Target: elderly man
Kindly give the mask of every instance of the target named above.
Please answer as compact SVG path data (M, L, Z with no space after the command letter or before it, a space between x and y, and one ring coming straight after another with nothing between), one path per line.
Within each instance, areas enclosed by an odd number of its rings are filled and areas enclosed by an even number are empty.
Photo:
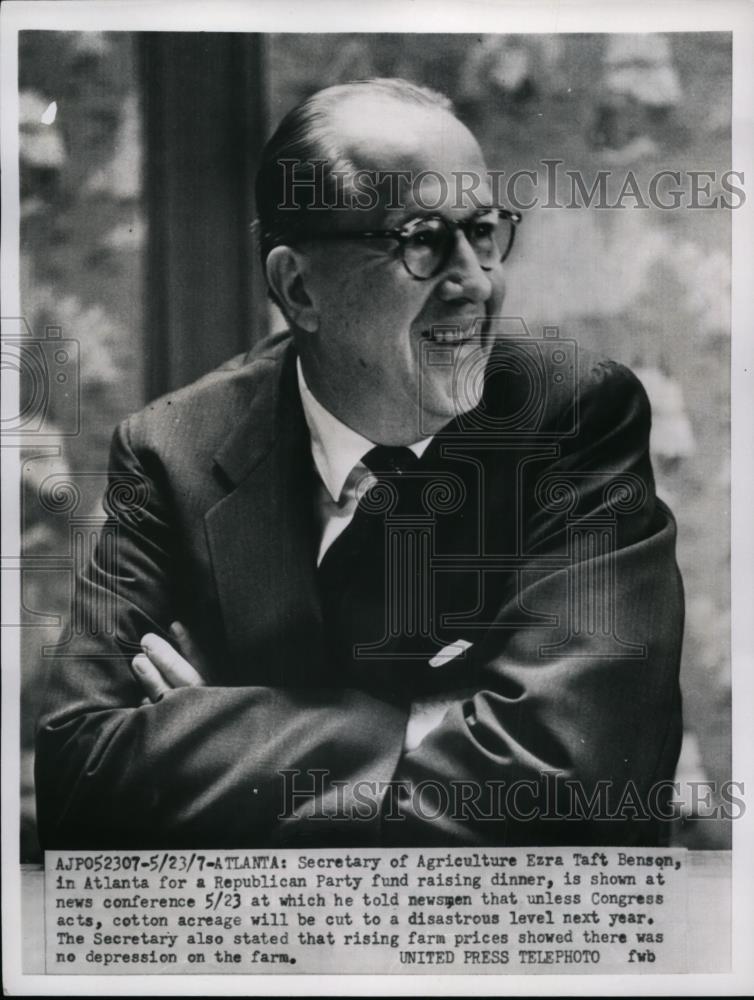
M41 838L46 847L436 845L656 842L680 745L679 663L683 605L670 512L655 496L648 451L649 406L632 373L552 337L538 340L501 319L506 264L519 217L496 203L479 146L441 96L401 80L372 80L328 88L290 112L267 145L257 182L260 235L269 289L290 329L123 422L112 440L110 493L117 543L101 549L77 588L82 611L114 600L118 633L93 630L55 664L38 739L36 770ZM132 508L114 499L129 484L142 501Z

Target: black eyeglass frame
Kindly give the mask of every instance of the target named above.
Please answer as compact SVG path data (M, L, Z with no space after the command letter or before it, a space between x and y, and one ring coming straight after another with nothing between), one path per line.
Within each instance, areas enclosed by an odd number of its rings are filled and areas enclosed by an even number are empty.
M369 230L354 232L332 232L307 235L306 240L357 240L379 238L397 240L401 246L401 258L406 271L417 281L430 280L441 272L452 255L454 247L454 239L449 240L447 252L432 272L425 276L418 276L411 271L406 262L403 247L407 239L411 234L412 227L431 220L439 220L454 237L460 229L471 245L468 230L486 216L493 212L497 212L498 218L512 222L507 246L502 251L498 262L502 263L507 259L513 247L517 225L522 221L522 214L518 211L497 207L482 209L471 218L461 221L449 219L439 214L433 214L418 216L395 228L379 230ZM489 271L492 269L480 264L483 270Z

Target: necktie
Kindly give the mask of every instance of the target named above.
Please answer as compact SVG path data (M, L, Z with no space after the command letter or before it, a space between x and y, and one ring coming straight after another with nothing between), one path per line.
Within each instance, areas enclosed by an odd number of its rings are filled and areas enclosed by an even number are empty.
M349 654L355 642L363 641L364 636L359 634L365 618L380 621L384 618L383 582L385 577L385 516L399 509L410 489L411 477L404 476L419 460L408 447L375 446L361 460L376 479L361 496L352 520L327 550L318 569L318 581L325 628L335 661L341 664L349 662Z
M342 584L344 577L348 572L349 565L369 536L384 526L384 516L380 518L380 508L390 505L391 494L398 501L403 491L402 476L418 462L416 454L406 447L375 446L360 460L374 476L373 484L362 493L352 520L327 550L318 569L319 586L323 592Z

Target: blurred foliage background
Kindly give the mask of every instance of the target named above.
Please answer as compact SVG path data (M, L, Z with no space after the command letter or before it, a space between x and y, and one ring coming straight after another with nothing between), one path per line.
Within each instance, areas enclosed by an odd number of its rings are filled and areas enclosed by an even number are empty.
M53 398L44 416L44 434L24 451L22 544L26 562L22 626L23 858L37 858L33 788L33 736L44 672L44 650L67 635L71 586L68 571L54 562L69 555L69 507L43 498L50 483L79 473L78 516L97 518L110 435L117 421L146 403L144 267L148 229L142 180L144 149L137 35L125 33L22 32L20 49L21 259L23 316L36 340L59 336L79 343L81 424L71 433L69 412ZM688 783L730 779L729 454L730 210L636 207L629 197L622 208L533 209L527 213L508 272L507 316L521 316L536 336L543 325L558 326L561 334L631 365L645 382L654 410L652 445L659 492L670 503L679 523L678 553L687 593L687 620L682 675L686 735L677 778L684 783L672 840L681 846L720 848L730 844L730 823L705 817L705 787L695 803ZM492 170L536 170L544 178L543 160L562 160L562 169L581 171L588 186L602 168L621 178L631 169L645 194L651 177L661 170L731 170L731 42L727 33L665 35L270 35L265 41L264 87L237 100L265 100L270 127L301 98L328 84L375 75L404 77L446 92L479 138ZM570 187L558 191L568 203Z

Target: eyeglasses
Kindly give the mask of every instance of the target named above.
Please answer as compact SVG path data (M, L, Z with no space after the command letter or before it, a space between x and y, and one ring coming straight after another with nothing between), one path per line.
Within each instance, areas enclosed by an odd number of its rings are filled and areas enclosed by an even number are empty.
M458 230L463 233L476 255L483 270L490 270L508 257L513 245L516 228L522 217L519 212L498 208L482 210L470 219L462 221L451 220L439 215L418 216L398 228L355 232L337 232L314 234L309 239L328 240L392 239L399 242L403 265L416 280L428 280L441 272L452 256Z

